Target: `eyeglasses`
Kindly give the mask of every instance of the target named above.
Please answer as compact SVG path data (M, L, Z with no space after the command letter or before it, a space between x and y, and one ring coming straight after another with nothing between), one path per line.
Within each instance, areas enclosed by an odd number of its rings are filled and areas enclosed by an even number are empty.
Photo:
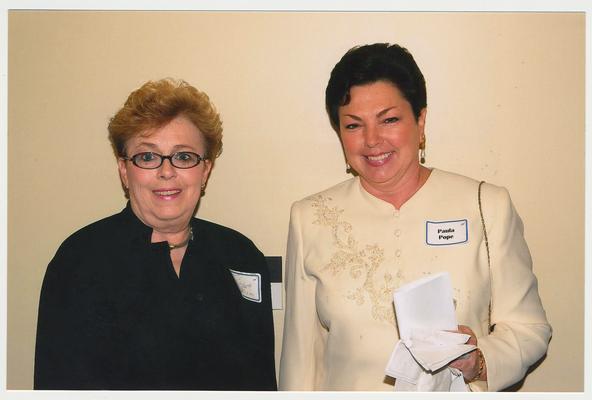
M160 167L163 163L165 159L169 160L172 166L181 169L188 169L197 166L202 161L206 159L197 153L181 151L182 152L177 152L167 156L152 152L142 152L129 157L122 157L123 160L131 161L136 166L143 169L155 169Z

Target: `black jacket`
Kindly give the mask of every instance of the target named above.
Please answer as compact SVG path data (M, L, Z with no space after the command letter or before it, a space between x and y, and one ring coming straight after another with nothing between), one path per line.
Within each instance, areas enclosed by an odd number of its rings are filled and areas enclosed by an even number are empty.
M152 229L141 222L133 213L129 204L122 212L94 223L75 233L62 244L47 268L40 299L35 359L34 389L246 390L276 390L274 354L274 339L269 280L264 257L251 241L239 233L228 228L195 218L191 222L195 238L189 244L183 259L179 277L175 274L170 258L167 243L150 243ZM260 274L261 302L243 298L230 270Z

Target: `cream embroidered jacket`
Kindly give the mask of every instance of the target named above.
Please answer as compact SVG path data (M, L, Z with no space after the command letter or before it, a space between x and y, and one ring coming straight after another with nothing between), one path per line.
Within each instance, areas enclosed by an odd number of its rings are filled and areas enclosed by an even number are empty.
M435 272L448 271L452 278L457 320L474 330L487 364L488 382L471 383L471 390L500 390L520 380L529 366L545 354L551 333L538 293L529 250L523 236L523 226L506 189L489 184L482 186L482 203L491 255L491 281L478 204L478 182L462 176L434 169L424 186L397 211L392 205L369 194L363 189L358 178L352 178L327 190L294 203L291 212L286 265L286 293L287 299L280 373L280 390L393 390L393 380L385 375L384 370L398 337L392 298L393 290L401 285ZM488 336L488 313L490 297L492 301L491 320L496 329Z

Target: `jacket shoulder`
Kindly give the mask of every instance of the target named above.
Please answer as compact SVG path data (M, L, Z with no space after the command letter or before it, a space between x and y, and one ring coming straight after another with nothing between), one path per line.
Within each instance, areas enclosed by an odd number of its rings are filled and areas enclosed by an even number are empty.
M197 233L202 235L202 238L208 237L208 241L216 242L214 241L229 242L237 245L254 246L253 242L247 236L232 228L199 218L192 218L192 224L195 230L197 227Z
M202 248L207 248L209 253L208 257L214 258L226 264L231 263L257 269L261 266L263 258L262 253L250 238L236 230L213 222L197 218L193 218L192 223L194 230L195 240L199 241Z
M321 198L325 198L338 199L346 197L351 190L353 186L357 184L358 180L357 178L351 178L346 180L328 188L319 192L309 195L293 203L292 210L304 207L308 207L312 203L316 201Z
M79 229L67 237L61 244L56 252L56 256L75 253L82 251L89 251L98 245L105 246L111 240L115 240L114 235L120 231L121 219L120 214L115 214L91 223Z
M504 197L504 194L507 194L507 188L485 181L478 180L467 176L456 173L438 169L434 169L432 173L436 185L441 188L443 194L447 192L451 193L455 192L460 193L464 191L471 194L477 191L480 183L483 182L481 190L482 192L482 196Z

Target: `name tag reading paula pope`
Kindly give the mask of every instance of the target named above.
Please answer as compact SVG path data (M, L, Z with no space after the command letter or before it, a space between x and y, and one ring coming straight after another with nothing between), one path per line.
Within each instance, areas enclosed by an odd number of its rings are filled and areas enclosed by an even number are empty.
M426 244L433 246L440 246L460 244L468 241L468 222L465 218L461 220L445 221L426 221Z

